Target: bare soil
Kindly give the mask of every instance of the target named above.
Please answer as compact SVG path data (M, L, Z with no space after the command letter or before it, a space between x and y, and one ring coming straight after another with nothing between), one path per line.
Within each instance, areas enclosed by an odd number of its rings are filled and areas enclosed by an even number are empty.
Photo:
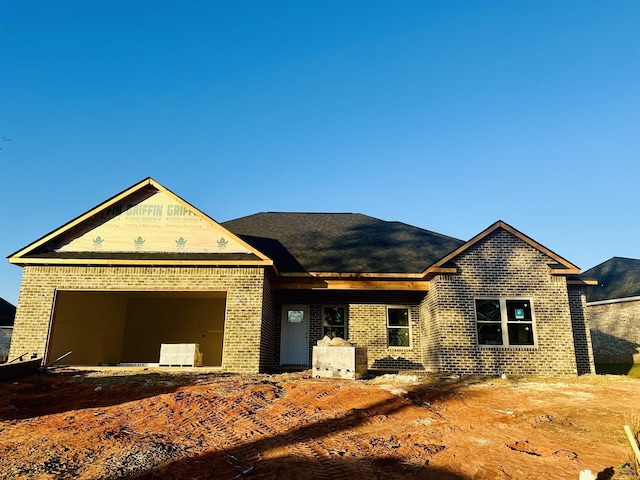
M492 378L391 375L355 381L310 378L310 373L244 376L193 371L60 369L46 375L0 383L0 477L4 479L140 479L163 478L188 479L503 479L578 479L580 470L589 469L600 478L633 478L621 467L633 457L622 426L637 417L640 406L640 380L619 376L592 376L556 379L532 378Z

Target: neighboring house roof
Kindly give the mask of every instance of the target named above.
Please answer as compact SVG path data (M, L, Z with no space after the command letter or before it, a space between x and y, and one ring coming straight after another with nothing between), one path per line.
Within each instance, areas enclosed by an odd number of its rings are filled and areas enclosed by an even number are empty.
M16 311L16 307L4 299L0 298L0 326L13 326Z
M640 296L640 259L635 259L619 257L614 257L584 272L580 277L587 278L596 278L598 282L597 286L586 289L586 301L592 302L617 299Z
M221 223L226 228L272 259L280 272L398 273L409 274L419 274L436 261L465 243L461 240L395 221L391 222L356 213L290 213L264 212Z

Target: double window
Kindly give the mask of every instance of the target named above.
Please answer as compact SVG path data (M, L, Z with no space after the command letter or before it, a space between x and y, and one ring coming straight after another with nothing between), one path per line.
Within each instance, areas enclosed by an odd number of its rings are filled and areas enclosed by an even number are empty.
M403 307L387 307L387 345L390 347L410 347L410 315L409 308Z
M475 299L477 333L479 345L498 346L535 346L534 322L532 305L530 299L487 298Z
M346 307L336 306L323 307L323 335L332 338L339 337L346 340L347 339L346 322Z

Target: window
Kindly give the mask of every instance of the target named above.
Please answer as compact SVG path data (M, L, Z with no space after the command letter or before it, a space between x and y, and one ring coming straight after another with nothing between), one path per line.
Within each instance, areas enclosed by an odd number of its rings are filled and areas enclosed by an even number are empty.
M494 298L490 299L475 299L478 340L478 345L518 346L527 345L535 345L533 325L532 305L528 299L515 299Z
M409 321L410 317L408 308L388 307L387 312L387 326L388 346L393 347L410 347L410 325Z
M323 335L332 338L339 337L346 340L346 318L345 314L346 312L345 307L338 307L332 306L332 307L323 307Z
M304 319L304 311L300 310L288 310L287 313L287 321L290 323L303 323Z

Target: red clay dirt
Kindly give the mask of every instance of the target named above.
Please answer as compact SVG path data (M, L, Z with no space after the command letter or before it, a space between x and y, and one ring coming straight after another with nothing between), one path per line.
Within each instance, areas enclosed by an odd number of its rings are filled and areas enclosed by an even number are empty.
M592 375L558 379L527 378L513 379L393 375L355 381L310 378L310 373L247 376L156 370L86 370L60 369L46 375L0 384L0 479L149 479L153 478L198 479L529 479L578 479L580 470L589 469L600 478L632 478L620 467L633 458L622 425L639 420L640 381L624 377Z

